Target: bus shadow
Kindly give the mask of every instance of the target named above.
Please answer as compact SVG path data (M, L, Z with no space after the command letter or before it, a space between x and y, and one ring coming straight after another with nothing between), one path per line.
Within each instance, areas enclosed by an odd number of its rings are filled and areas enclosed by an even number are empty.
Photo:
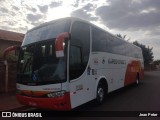
M138 85L136 84L132 84L125 87L121 88L109 93L107 96L107 97L104 102L105 103L101 104L101 105L96 104L95 100L90 101L78 107L77 107L71 111L90 111L95 110L95 109L100 107L104 105L103 104L104 104L108 104L106 103L114 99L118 98L118 97L123 95L126 94L126 93L136 89L136 88L140 88L143 84L141 81Z

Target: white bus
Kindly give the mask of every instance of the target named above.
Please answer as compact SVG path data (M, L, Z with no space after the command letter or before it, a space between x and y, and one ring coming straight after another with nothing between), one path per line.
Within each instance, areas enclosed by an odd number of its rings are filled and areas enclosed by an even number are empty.
M98 27L86 21L76 18L70 17L56 20L43 24L28 31L26 34L20 50L18 62L17 81L17 92L16 96L19 102L22 104L35 107L52 109L57 110L69 110L81 105L87 102L95 99L98 103L102 103L107 93L123 87L133 83L137 83L138 85L139 80L143 78L143 71L144 69L142 52L140 48L117 37Z

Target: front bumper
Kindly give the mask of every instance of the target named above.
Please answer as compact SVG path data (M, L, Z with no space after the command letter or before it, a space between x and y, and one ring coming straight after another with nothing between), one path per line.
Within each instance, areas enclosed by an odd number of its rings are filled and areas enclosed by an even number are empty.
M17 99L21 104L30 106L34 107L47 109L58 110L62 110L66 111L67 110L71 110L70 97L70 93L68 92L66 92L64 96L53 98L39 98L24 96L17 93L16 95Z

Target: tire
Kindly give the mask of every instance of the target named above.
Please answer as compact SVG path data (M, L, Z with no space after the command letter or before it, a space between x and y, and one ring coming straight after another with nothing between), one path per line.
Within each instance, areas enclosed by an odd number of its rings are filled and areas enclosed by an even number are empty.
M105 96L105 89L103 85L101 84L103 83L99 83L97 88L97 92L96 103L98 104L102 104L104 102Z

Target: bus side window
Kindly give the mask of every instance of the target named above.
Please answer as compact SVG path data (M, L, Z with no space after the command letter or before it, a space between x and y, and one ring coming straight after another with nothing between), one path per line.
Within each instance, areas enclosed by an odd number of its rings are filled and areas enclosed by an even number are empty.
M81 48L80 47L71 45L70 50L70 79L73 79L78 78L76 77L81 75L83 71L82 66L82 57Z

